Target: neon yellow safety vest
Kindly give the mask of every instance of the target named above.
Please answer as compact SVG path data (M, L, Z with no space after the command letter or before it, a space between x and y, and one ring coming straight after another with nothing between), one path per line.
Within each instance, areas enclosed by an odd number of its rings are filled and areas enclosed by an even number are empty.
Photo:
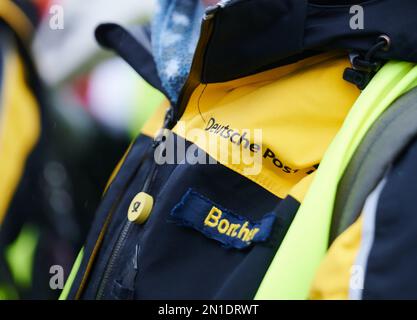
M363 92L352 108L341 129L326 152L315 177L295 218L281 246L267 272L256 295L255 299L306 299L318 267L327 251L331 218L338 183L355 151L358 147L369 129L382 114L396 99L417 85L417 68L414 64L392 61L382 68Z

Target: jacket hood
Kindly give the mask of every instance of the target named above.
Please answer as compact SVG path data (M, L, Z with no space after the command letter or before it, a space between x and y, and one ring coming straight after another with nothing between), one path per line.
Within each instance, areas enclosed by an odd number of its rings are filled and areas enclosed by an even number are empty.
M353 69L349 68L345 71L344 78L363 89L384 61L397 60L417 63L417 19L417 0L372 0L366 1L338 0L223 0L216 5L207 9L204 18L203 29L193 62L195 72L191 78L193 83L213 83L233 80L292 63L310 56L333 50L341 50L352 54ZM152 54L141 45L142 41L136 38L134 34L115 24L103 24L96 31L96 38L101 45L115 51L152 85L169 97L159 78ZM351 28L350 22L354 16L351 12L352 5L357 3L362 6L364 15L364 28L355 30ZM382 34L389 42L389 46L380 47Z
M379 50L374 53L375 58L385 60L397 60L417 62L417 7L417 0L329 1L286 0L228 0L208 9L205 19L213 19L213 30L205 52L202 74L202 81L206 83L223 82L239 78L296 61L310 55L329 50L344 50L365 55L377 42L379 37L384 34L390 38L390 46L385 50ZM349 24L354 15L350 11L354 3L361 4L364 14L364 29L353 30Z

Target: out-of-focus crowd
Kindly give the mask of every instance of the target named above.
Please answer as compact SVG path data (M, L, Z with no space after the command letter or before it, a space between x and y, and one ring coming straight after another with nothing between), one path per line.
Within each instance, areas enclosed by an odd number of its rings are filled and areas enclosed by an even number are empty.
M107 21L123 23L144 33L154 6L154 1L125 1L122 7L118 1L106 0L0 0L0 213L0 299L55 299L61 291L51 290L50 279L55 264L69 271L79 249L83 244L101 194L112 171L126 149L145 121L162 100L162 95L151 87L120 59L101 49L94 39L94 29L100 22Z

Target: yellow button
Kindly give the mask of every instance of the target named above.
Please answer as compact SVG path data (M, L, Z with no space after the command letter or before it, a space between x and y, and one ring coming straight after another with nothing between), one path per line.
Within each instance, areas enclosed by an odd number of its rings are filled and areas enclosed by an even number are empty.
M151 212L153 205L153 200L152 196L144 192L139 192L133 199L129 207L128 212L128 217L129 221L134 222L138 224L143 224L148 218Z

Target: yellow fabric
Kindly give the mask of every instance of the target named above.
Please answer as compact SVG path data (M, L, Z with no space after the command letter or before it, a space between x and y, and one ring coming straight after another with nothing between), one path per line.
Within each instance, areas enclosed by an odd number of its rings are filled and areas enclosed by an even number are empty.
M358 89L342 79L344 69L351 65L345 54L331 53L307 59L297 63L233 81L207 85L200 85L191 96L185 111L178 124L173 128L173 132L197 145L220 163L239 173L244 175L244 161L239 165L234 165L231 160L224 162L220 152L210 152L214 150L189 134L194 129L205 129L209 118L215 117L218 122L228 123L233 129L261 129L263 134L262 152L272 148L284 163L300 170L292 175L279 170L269 162L264 164L260 173L254 176L246 175L250 179L282 199L291 194L297 201L302 201L314 176L315 166L320 163L323 154L341 126L350 108L360 93ZM160 131L169 102L165 101L142 128L141 134L153 137ZM102 230L75 299L80 296L104 234L105 226ZM118 171L119 165L113 175Z
M0 117L0 221L0 225L4 217L5 213L19 182L24 170L26 159L38 140L40 133L40 116L38 112L38 107L35 99L25 82L23 65L16 53L9 51L6 55L4 63L5 68L1 100Z
M295 199L299 202L302 203L305 196L316 174L316 172L315 172L301 180L298 184L295 185L293 189L290 190L289 194Z
M312 286L310 294L310 299L340 300L344 300L348 299L351 273L351 269L355 261L360 248L361 239L361 235L363 227L363 220L362 215L354 224L338 237L332 245L318 270L317 274Z
M172 130L177 134L194 143L224 165L250 179L279 197L284 198L294 186L315 170L314 166L319 164L325 151L338 131L351 107L359 95L359 90L342 79L343 70L350 65L347 56L333 53L307 59L295 64L271 70L252 76L224 83L201 85L194 91L179 124ZM243 154L241 164L234 164L231 155L236 145L229 143L226 148L219 148L220 143L212 138L214 134L206 130L211 120L242 132L247 132L254 137L256 129L262 129L262 155L267 150L272 150L282 164L292 170L291 174L274 165L271 159L262 159L261 170L257 175L245 175L250 166L250 155ZM195 134L195 128L202 129L205 141Z
M11 26L16 32L22 40L27 41L30 37L33 31L33 26L29 19L24 13L15 3L10 0L0 0L0 17L5 20L7 24Z

